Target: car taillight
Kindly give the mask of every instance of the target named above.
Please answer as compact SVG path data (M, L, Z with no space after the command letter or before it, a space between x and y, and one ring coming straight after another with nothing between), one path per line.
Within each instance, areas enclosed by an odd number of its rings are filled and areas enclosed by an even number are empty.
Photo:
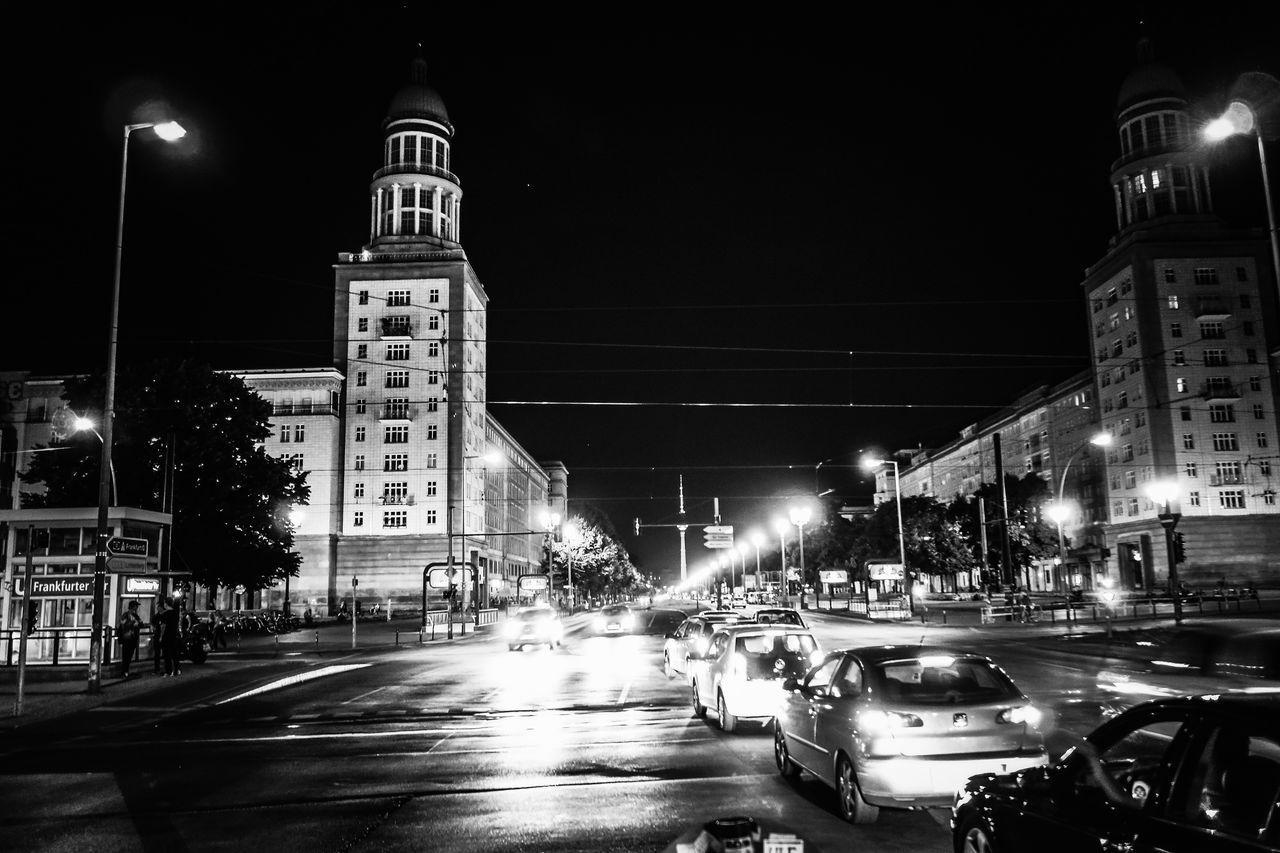
M868 734L883 734L895 729L923 727L923 720L919 717L912 714L888 711L874 710L866 710L859 713L858 718L859 728Z
M1034 727L1038 726L1042 719L1043 715L1039 709L1032 705L1026 705L1003 710L997 716L997 722L1007 724L1024 724Z

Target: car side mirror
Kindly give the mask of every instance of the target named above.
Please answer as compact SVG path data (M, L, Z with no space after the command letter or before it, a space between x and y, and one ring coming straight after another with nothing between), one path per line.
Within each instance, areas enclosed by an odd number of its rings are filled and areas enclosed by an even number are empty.
M801 688L800 681L795 678L787 678L782 683L782 689L787 692L793 692Z
M675 632L669 632L665 634L665 639L677 639L677 636Z

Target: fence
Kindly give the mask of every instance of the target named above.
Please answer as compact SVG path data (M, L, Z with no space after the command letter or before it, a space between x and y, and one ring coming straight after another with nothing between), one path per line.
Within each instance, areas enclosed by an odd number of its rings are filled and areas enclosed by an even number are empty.
M27 661L28 665L57 665L66 664L87 665L92 629L87 627L74 628L42 628L27 635ZM21 629L5 629L0 632L0 640L5 650L3 665L7 667L16 666L21 639ZM106 641L103 645L103 665L111 663L114 643L111 626L104 626Z

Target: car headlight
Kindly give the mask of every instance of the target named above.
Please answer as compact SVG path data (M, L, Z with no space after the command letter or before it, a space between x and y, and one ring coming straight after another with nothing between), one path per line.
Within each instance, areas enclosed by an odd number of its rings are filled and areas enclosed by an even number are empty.
M820 650L815 650L809 654L809 658L811 665L816 666L822 662L824 658L824 653Z
M631 630L634 624L634 617L629 616L621 619L621 625L624 630Z
M602 618L597 618L594 623L595 629L598 632L603 632L606 627L606 621Z
M857 720L859 727L864 733L872 735L883 734L895 729L921 727L923 723L922 719L916 715L898 712L875 710L866 710L859 713Z
M1032 705L1027 705L1006 709L998 714L996 722L1011 724L1025 724L1037 728L1043 717L1042 711Z

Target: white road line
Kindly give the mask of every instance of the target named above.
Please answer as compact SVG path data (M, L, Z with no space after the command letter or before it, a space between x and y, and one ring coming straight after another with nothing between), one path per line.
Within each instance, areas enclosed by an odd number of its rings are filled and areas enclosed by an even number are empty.
M345 705L353 703L377 693L383 690L388 689L389 685L383 685L385 686L378 687L345 701L339 704Z
M373 665L368 663L326 666L319 669L301 673L280 679L220 701L215 704L220 705L312 680L319 678L352 670L364 668Z
M631 681L627 681L624 685L619 696L616 703L620 705L625 704L631 685Z

